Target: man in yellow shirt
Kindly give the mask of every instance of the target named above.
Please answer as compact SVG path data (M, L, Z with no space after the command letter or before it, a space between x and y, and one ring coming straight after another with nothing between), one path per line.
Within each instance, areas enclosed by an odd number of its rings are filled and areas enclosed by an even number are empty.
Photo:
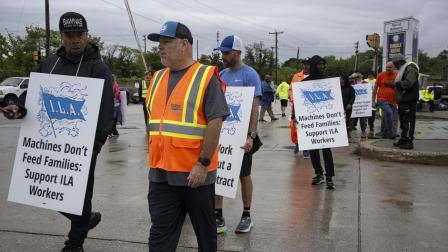
M276 91L276 96L277 94L280 100L281 104L282 117L284 117L286 116L285 111L288 104L289 98L289 86L286 82L282 82L278 87Z

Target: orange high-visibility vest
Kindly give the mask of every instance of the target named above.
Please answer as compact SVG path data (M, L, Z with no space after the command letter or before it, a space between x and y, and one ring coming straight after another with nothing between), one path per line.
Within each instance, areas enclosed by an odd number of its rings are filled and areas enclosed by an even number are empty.
M203 105L205 93L212 77L217 71L216 67L203 65L199 63L194 63L187 71L176 85L168 99L167 98L167 92L170 69L163 69L155 73L149 86L146 101L147 108L150 116L148 120L149 130L149 168L159 168L167 171L178 172L190 172L198 160L201 150L207 124L205 116L203 112ZM217 169L218 155L218 150L215 148L208 170L211 171Z
M293 83L302 81L304 79L305 75L303 69L302 71L295 74L292 79L290 85L289 94L289 98L291 102L291 103L293 102L292 87ZM292 105L294 104L290 104Z
M302 81L305 77L304 71L303 70L300 72L295 74L292 79L291 82L289 93L289 100L290 98L291 107L295 106L294 105L294 102L292 89L293 83ZM293 121L291 119L290 124L290 129L291 141L295 144L299 143L298 142L297 130L295 126Z

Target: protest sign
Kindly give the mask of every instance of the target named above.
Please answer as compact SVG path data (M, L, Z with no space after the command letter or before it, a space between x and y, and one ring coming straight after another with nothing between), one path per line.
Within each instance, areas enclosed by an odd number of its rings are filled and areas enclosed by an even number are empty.
M348 146L348 142L345 119L339 78L330 78L328 79L312 80L293 83L293 91L295 114L297 122L298 144L300 150L307 150L327 148L344 146Z
M352 85L355 91L355 101L352 107L352 111L351 118L368 117L372 116L372 84L370 83L360 83Z
M120 107L122 118L122 124L123 126L126 125L127 119L127 102L128 104L127 98L126 91L120 91L120 96L121 102Z
M221 131L220 140L218 147L219 155L217 174L217 178L215 186L215 194L231 198L235 198L237 190L244 150L240 148L246 142L251 112L254 93L254 87L227 87L225 96L230 110L230 114L223 123Z
M80 215L82 214L86 188L101 99L104 80L98 79L51 74L31 73L26 101L27 115L22 121L8 198L9 201Z

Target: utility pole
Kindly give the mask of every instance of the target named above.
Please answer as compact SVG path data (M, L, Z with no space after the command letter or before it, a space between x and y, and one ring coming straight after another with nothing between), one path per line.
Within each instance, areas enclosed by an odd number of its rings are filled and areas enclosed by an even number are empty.
M46 41L45 50L46 54L45 57L48 57L50 52L50 28L49 11L49 0L45 0L45 15L46 33Z
M219 36L219 32L218 30L216 36L217 34L217 47L219 47L219 39L220 41Z
M269 32L269 34L271 34L275 35L275 84L278 84L278 34L281 34L285 32L279 32L275 31L273 32Z
M146 41L147 38L145 34L143 36L144 47L144 51L145 55L147 51L147 39Z
M298 46L297 55L297 68L298 70L300 65L299 58L300 46L299 48Z
M355 44L355 61L354 72L357 72L358 68L358 54L359 42L358 40Z

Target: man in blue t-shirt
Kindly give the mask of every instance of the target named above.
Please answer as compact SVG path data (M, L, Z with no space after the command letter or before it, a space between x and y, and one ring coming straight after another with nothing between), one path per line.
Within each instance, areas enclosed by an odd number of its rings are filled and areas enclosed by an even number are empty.
M241 148L245 149L240 175L243 204L244 208L241 220L235 232L240 233L246 233L250 231L253 226L253 222L250 216L250 210L252 198L253 186L251 177L252 157L251 150L254 144L254 140L258 137L256 132L258 119L258 108L261 95L262 97L261 86L261 79L255 70L251 67L243 64L241 57L243 46L241 39L233 34L224 38L219 48L214 49L222 52L222 60L226 67L220 74L223 81L229 86L254 86L255 90L252 107L248 133L245 144ZM215 196L215 210L217 229L217 233L223 233L227 231L222 212L223 204L223 196Z

